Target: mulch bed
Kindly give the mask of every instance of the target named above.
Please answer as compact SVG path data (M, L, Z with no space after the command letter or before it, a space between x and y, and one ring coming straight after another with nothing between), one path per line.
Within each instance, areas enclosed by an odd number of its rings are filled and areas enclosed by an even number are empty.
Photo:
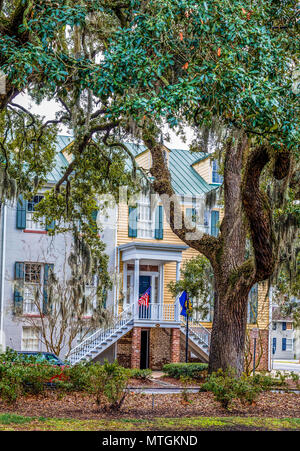
M81 393L66 395L61 399L55 391L50 391L44 396L28 396L20 399L13 406L0 401L0 413L12 412L20 415L42 417L85 419L142 418L166 417L215 416L251 416L281 418L287 417L300 418L300 395L293 393L277 393L267 392L260 395L256 403L250 406L244 406L238 401L233 403L230 411L224 410L214 399L212 393L205 393L189 394L189 403L184 402L181 395L175 394L157 394L153 395L129 393L120 412L108 413L100 410L96 404L93 396ZM152 404L154 398L154 410Z

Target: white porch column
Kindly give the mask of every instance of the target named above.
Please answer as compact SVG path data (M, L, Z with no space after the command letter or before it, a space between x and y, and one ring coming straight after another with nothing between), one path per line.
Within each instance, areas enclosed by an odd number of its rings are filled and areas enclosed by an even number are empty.
M123 306L124 308L126 303L127 305L127 263L124 263L123 266L123 286L124 302L124 306Z
M176 281L177 283L180 279L180 272L181 262L178 262L177 260L176 265Z
M139 259L135 259L134 276L134 297L133 301L134 305L135 316L138 317L138 306L139 288Z
M174 317L175 321L179 321L179 303L177 298L176 298L174 306ZM182 262L178 261L176 263L176 281L177 283L180 279L180 271L181 263Z
M158 300L159 304L162 304L163 302L163 277L164 265L162 262L159 266L159 289Z

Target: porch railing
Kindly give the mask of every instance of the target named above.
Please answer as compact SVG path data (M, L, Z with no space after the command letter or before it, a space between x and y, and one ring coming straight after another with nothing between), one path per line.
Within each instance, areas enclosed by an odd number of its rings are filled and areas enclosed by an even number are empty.
M157 321L164 321L179 322L179 308L177 304L150 303L148 307L144 306L137 306L135 310L135 320L143 320L148 321L146 320Z

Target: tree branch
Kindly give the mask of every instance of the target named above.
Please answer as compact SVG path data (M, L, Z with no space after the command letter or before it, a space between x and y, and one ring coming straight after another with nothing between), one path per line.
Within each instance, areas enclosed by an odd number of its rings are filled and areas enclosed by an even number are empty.
M219 239L209 235L205 234L200 238L190 239L192 231L185 226L185 216L172 186L171 177L164 154L165 151L164 146L156 141L154 133L151 133L150 127L145 126L143 130L143 140L146 146L150 150L152 157L152 167L150 171L155 178L153 185L154 191L160 195L162 202L167 213L167 218L170 224L172 230L183 242L205 255L210 261L213 267L215 265L215 255L219 247Z

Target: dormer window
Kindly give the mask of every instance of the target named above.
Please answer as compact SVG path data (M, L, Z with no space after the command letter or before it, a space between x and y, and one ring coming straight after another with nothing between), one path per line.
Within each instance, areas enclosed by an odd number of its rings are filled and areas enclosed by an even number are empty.
M219 173L219 165L217 160L213 160L212 165L212 183L216 183L221 184L223 182L223 178Z
M138 238L153 238L154 232L154 227L152 215L150 197L146 195L142 195L138 203L138 212L137 235Z

